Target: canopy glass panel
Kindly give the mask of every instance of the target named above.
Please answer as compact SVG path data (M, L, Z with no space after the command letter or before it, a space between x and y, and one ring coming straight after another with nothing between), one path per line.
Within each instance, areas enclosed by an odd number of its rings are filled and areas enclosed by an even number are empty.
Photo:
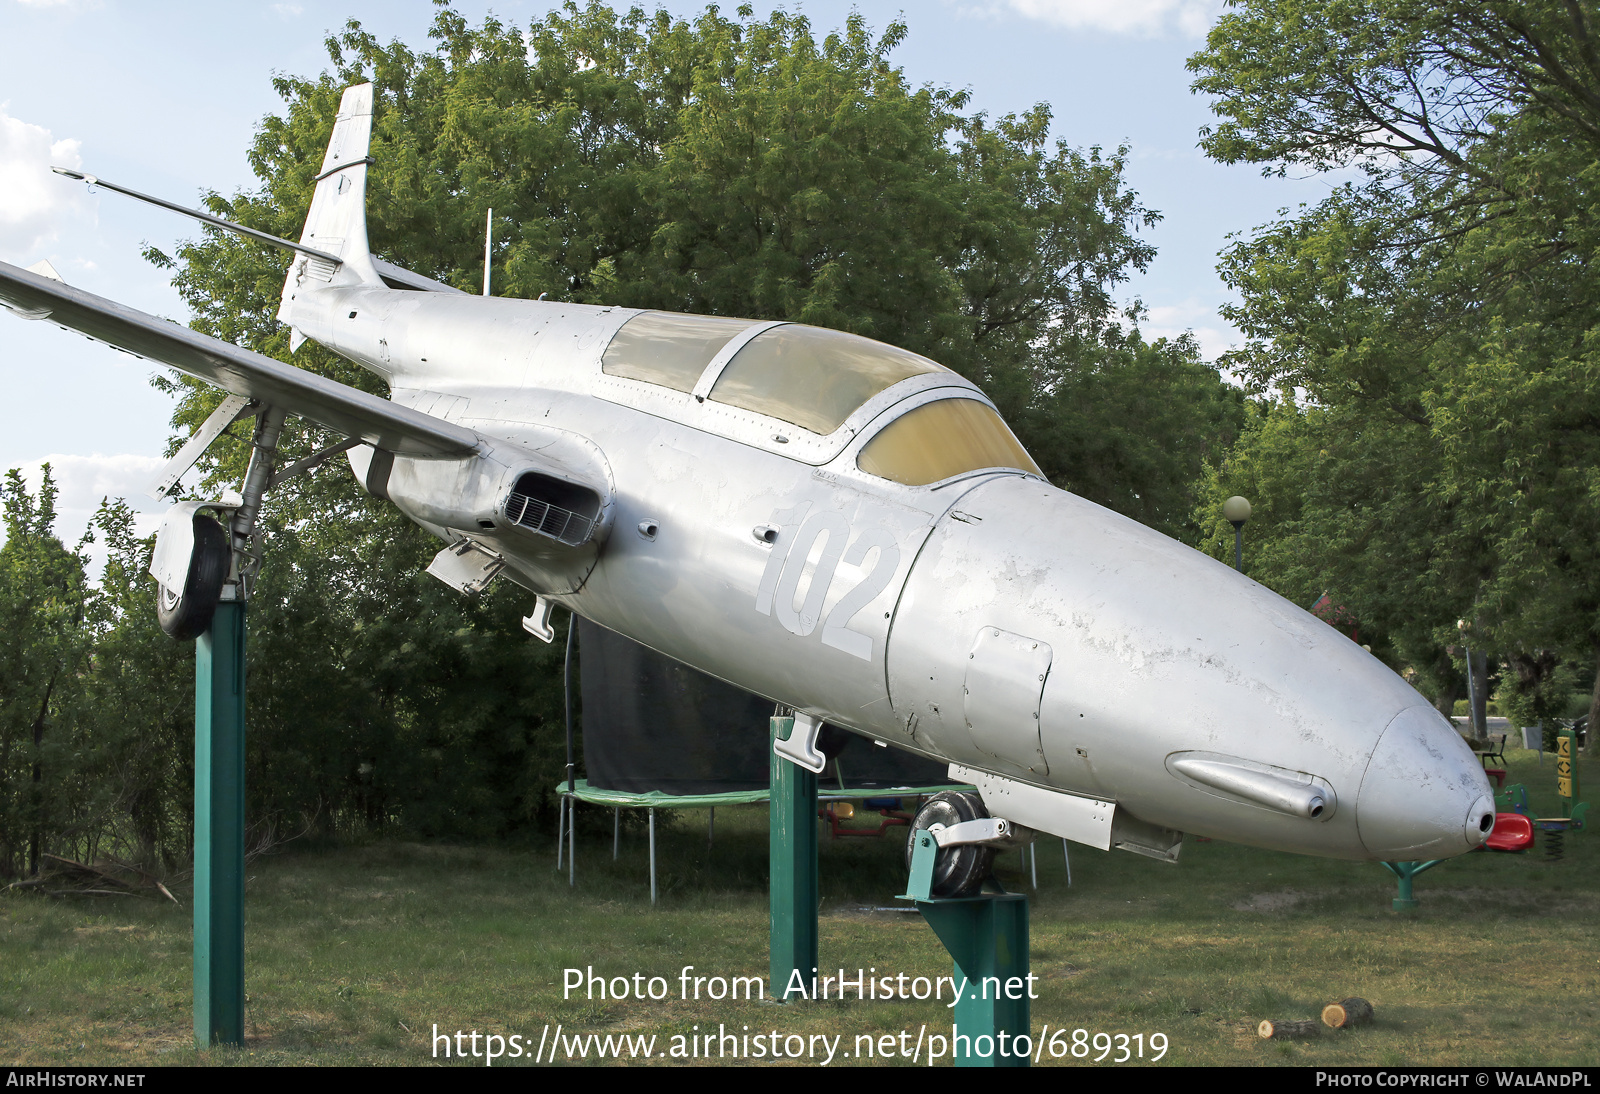
M711 400L784 420L818 434L830 435L857 409L877 393L911 376L951 371L917 354L855 335L828 329L791 324L775 327L756 336L733 357L708 394Z
M911 486L926 485L968 472L990 468L1012 468L1043 476L1038 467L993 408L971 399L953 398L928 403L912 409L887 425L860 450L856 465L866 473Z
M683 392L691 392L708 364L731 338L755 323L751 320L657 312L644 312L632 318L613 337L602 358L602 369L605 374L657 384Z

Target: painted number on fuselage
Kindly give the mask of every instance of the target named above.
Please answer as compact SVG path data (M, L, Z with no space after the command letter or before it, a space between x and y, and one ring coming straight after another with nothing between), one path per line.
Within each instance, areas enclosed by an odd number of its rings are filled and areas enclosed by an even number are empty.
M755 608L761 615L774 615L789 632L801 637L810 636L821 622L821 643L863 660L873 659L873 638L849 628L850 621L888 586L899 564L899 548L889 530L869 527L851 541L851 528L842 513L824 510L806 517L810 504L775 513L772 521L784 531L799 524L798 531L775 544L757 591ZM873 551L877 554L871 570L842 596L825 618L820 617L841 562L859 572ZM820 539L823 546L801 596L808 562Z

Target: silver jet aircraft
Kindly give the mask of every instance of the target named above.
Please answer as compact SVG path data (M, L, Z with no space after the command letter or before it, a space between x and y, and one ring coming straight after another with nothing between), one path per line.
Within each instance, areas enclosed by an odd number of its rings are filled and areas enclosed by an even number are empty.
M429 571L465 592L508 579L537 597L525 627L548 641L551 608L558 605L698 669L796 710L796 731L778 750L817 771L816 733L824 722L949 763L1001 823L1173 860L1184 831L1269 848L1348 859L1401 861L1448 857L1480 846L1496 813L1485 775L1457 731L1405 682L1336 630L1215 560L1048 483L979 388L930 359L864 338L805 325L468 295L371 256L364 209L373 91L366 84L346 90L300 242L258 237L293 251L279 312L296 348L308 337L383 377L393 393L386 401L9 265L0 265L0 302L25 319L48 320L204 379L234 395L175 460L172 481L237 414L255 412L257 453L241 499L183 505L168 516L154 562L165 623L197 629L228 570L220 525L195 511L210 506L231 517L235 551L246 551L260 488L294 471L269 462L285 413L337 431L359 482L445 543Z

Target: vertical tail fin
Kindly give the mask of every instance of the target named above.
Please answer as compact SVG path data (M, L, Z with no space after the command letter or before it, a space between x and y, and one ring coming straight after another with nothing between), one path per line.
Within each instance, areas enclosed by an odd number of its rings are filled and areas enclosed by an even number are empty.
M374 91L370 82L345 89L300 242L343 259L337 268L324 260L302 254L292 263L285 284L279 318L293 326L291 303L298 288L313 288L320 284L346 285L359 284L384 285L373 265L367 235L365 200Z

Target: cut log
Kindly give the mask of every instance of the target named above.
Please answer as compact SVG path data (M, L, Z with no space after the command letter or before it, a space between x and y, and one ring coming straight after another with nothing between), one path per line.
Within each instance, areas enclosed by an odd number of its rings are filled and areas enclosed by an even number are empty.
M1320 1037L1320 1027L1315 1020L1302 1021L1294 1020L1263 1020L1258 1027L1258 1035L1264 1039L1296 1039Z
M1328 1005L1322 1010L1322 1021L1328 1026L1335 1029L1347 1029L1372 1022L1374 1018L1373 1006L1367 1000L1357 997L1351 997Z

